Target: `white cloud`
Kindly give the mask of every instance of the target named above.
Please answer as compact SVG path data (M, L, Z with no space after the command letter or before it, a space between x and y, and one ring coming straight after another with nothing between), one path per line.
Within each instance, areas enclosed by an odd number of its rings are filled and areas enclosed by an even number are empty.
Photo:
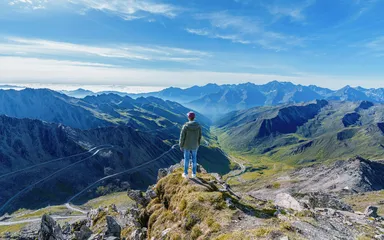
M160 3L154 2L146 0L111 0L107 1L103 0L67 0L71 3L77 5L86 9L93 10L101 11L112 14L116 15L126 20L132 20L144 17L148 14L165 16L166 17L172 18L178 15L183 9L170 4Z
M277 17L277 18L284 17L288 17L292 19L290 20L297 21L303 21L307 18L303 12L309 7L313 5L316 1L317 0L306 0L305 2L299 3L295 2L288 5L287 3L283 4L279 4L265 5L265 6L271 14Z
M141 61L158 61L181 62L196 62L204 58L212 56L209 53L205 52L187 49L158 46L119 45L113 46L94 46L52 41L37 39L32 39L9 37L0 42L0 53L8 55L28 55L30 56L41 55L72 58L73 57L111 58Z
M206 20L210 23L211 27L202 29L190 28L185 29L188 33L211 38L215 38L227 40L237 43L258 45L265 49L276 51L282 51L294 47L303 46L303 39L293 36L266 30L264 26L259 22L248 17L231 15L226 12L215 12L217 13L203 14L199 14L194 17L199 20Z
M268 82L272 80L289 81L299 84L307 85L321 82L322 87L339 88L348 84L356 87L362 81L355 76L348 76L340 77L316 75L294 76L288 76L272 74L237 73L227 72L191 71L170 71L147 69L140 69L118 68L99 66L93 66L93 63L83 63L67 61L47 60L32 58L10 57L0 57L0 83L6 83L10 84L19 83L29 84L38 83L42 86L47 84L84 85L102 85L135 86L167 87L172 86L186 87L194 85L201 85L214 82L220 84L251 82L260 84ZM378 87L381 82L379 79L370 79L368 78L364 80L364 87Z
M240 36L236 35L230 35L216 34L212 32L202 29L196 29L186 28L185 30L189 33L201 36L206 36L210 38L215 38L220 39L229 40L235 43L249 44L252 42L245 40L243 40Z
M185 9L171 4L163 3L153 0L81 0L11 0L7 2L9 6L24 9L34 10L41 9L52 9L65 6L72 10L83 14L89 10L101 11L110 14L115 15L125 20L134 20L156 15L160 16L164 16L172 19Z
M19 7L23 9L29 9L33 10L44 9L46 8L46 4L50 1L46 0L10 0L12 1L8 1L8 5L11 6L15 7Z

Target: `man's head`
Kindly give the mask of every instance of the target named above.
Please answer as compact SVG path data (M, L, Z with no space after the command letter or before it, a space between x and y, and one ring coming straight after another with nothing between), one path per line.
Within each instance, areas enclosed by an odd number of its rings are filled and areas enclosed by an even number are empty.
M195 113L191 111L191 112L188 113L187 116L190 121L193 121L195 118Z

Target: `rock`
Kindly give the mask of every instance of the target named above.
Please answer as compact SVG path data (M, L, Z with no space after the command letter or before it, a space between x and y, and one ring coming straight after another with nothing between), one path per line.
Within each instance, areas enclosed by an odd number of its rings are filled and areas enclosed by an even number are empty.
M308 207L313 209L318 208L329 208L337 210L347 211L351 212L353 211L352 207L347 204L343 202L337 197L336 196L321 192L309 192L311 193L306 193L302 199L301 198L300 202L305 203Z
M92 232L86 225L82 225L84 226L81 226L80 231L75 231L74 233L77 240L86 240L90 238L92 234Z
M106 216L107 224L107 228L108 228L105 234L106 237L120 237L121 233L121 228L120 226L113 217L109 216Z
M368 206L365 211L364 214L366 215L364 216L376 218L379 217L377 213L378 212L378 208L374 206Z
M67 222L66 221L62 229L62 233L65 235L67 235L71 233L71 225Z
M157 197L157 195L155 191L154 192L153 188L149 187L146 192L145 194L145 198L146 196L147 200L151 200Z
M377 235L376 234L375 239L380 240L384 240L384 235Z
M129 189L127 192L128 197L129 197L137 203L145 207L147 206L149 202L147 198L144 197L142 192L139 190L135 190Z
M144 240L146 239L146 235L147 229L145 228L141 228L143 229L137 229L134 231L132 233L130 237L131 240Z
M161 167L158 171L157 181L158 181L168 175L168 169L162 168Z
M286 236L282 236L284 237L279 238L279 240L288 240L290 239Z
M162 231L161 236L164 237L173 229L170 228L165 229L167 230Z
M275 201L275 205L276 205L283 208L290 209L297 211L302 211L303 209L303 208L297 200L290 195L286 193L279 193L276 197L274 203Z
M46 214L42 217L41 225L38 236L39 236L38 239L41 240L64 240L64 239L61 228L56 222L53 218Z
M225 199L228 208L233 209L235 208L235 205L233 203L231 198L226 198L226 201Z

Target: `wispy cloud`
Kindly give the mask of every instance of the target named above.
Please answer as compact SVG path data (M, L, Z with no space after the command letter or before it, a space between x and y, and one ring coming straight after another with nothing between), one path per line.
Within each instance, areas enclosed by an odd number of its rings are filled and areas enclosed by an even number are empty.
M112 46L96 46L76 44L72 43L51 41L39 39L32 39L9 37L0 42L0 52L3 54L21 56L25 55L32 56L39 55L57 57L65 57L69 58L74 57L110 58L131 60L140 61L158 61L181 62L195 62L212 55L206 52L187 49L169 47L159 46L120 45Z
M146 0L113 0L109 1L101 0L67 0L73 4L78 5L86 10L95 10L104 12L116 15L126 20L132 20L145 17L149 15L159 15L167 17L172 18L178 15L182 10L182 8L170 4L154 2Z
M287 76L275 74L263 74L224 72L206 71L171 71L148 69L141 69L119 68L99 66L93 66L93 63L83 63L68 61L50 60L44 59L17 57L8 57L0 56L0 83L16 83L24 84L39 83L42 87L46 84L56 83L69 85L73 84L94 85L103 85L148 86L167 87L172 86L187 87L195 84L200 85L215 82L220 84L249 82L260 83L265 83L272 80L289 81L306 85L316 82L321 82L323 87L338 88L347 85L359 85L359 77L353 76L329 76L321 75ZM378 87L381 81L373 78L367 78L364 82L364 87Z
M316 1L317 0L305 0L304 2L298 3L296 2L288 4L287 3L283 4L276 4L278 3L270 4L265 4L264 6L268 9L269 13L273 15L277 18L285 17L289 17L292 21L302 21L306 20L306 16L304 12L307 8L313 5Z
M286 50L292 47L303 46L303 39L293 36L266 30L264 26L258 21L252 18L241 16L230 15L228 12L215 12L215 13L195 15L195 18L199 20L205 20L210 23L210 27L202 29L196 28L186 28L185 30L189 33L201 36L212 38L222 39L231 41L235 43L258 45L266 49L277 51L281 51Z
M365 54L369 54L373 55L377 57L383 57L384 55L384 36L381 36L376 38L365 42L363 45L363 46L365 49Z
M205 37L220 39L229 40L235 43L247 44L251 44L251 42L246 40L243 40L240 36L234 35L229 35L217 34L208 30L202 29L198 29L186 28L185 30L189 33L201 36L207 36Z
M32 10L53 8L64 5L75 11L83 14L90 10L99 11L118 16L119 17L125 20L132 20L155 16L155 15L173 18L183 11L185 9L171 4L158 2L159 1L145 0L70 0L10 0L8 4L9 6Z
M31 10L45 9L48 2L48 0L12 0L8 2L9 7L10 6L19 7L23 9L33 9Z

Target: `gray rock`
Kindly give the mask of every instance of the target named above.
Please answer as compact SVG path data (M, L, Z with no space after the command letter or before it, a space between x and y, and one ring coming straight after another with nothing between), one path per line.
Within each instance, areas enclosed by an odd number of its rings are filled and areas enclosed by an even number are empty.
M106 237L116 237L120 238L121 232L121 228L120 226L113 217L109 216L106 216L107 224L107 230L105 234Z
M162 168L161 167L158 171L157 181L158 181L168 175L168 169Z
M46 214L42 216L41 226L39 231L38 238L40 240L62 240L64 239L61 228L56 222L53 218Z
M147 198L143 196L143 193L139 190L135 190L129 189L127 192L128 197L129 197L137 203L145 207L147 206L149 202Z
M149 187L146 192L145 195L148 200L151 200L157 197L157 193L152 189L154 188Z
M368 206L365 211L364 214L368 217L373 217L375 218L379 217L378 213L376 212L378 212L378 208L374 206Z
M316 208L331 208L337 210L347 211L351 212L353 211L352 207L347 204L343 202L337 197L333 195L321 192L309 192L311 193L306 193L304 197L300 200L300 202L305 203L308 207L313 209Z
M143 229L137 229L133 231L130 237L131 240L145 240L146 238L147 229L145 228L141 228Z
M231 209L235 208L235 205L233 203L231 198L226 198L226 201L225 199L227 207Z
M82 225L84 226L81 226L80 231L77 231L74 233L77 240L86 240L90 238L92 234L92 232L86 225Z
M302 211L303 209L303 208L298 201L289 194L285 193L278 193L276 197L274 203L275 201L275 205L276 205L283 208L290 209L297 211Z

